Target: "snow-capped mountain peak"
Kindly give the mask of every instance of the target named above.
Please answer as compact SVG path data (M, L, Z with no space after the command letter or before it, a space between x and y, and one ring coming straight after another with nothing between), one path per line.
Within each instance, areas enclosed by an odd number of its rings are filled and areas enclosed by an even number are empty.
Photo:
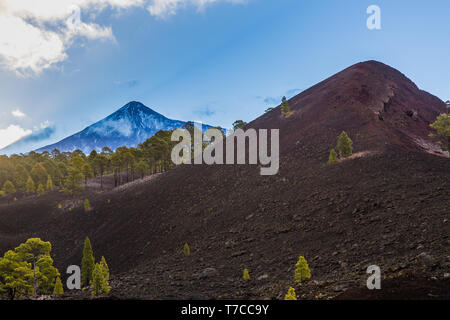
M56 143L36 150L36 152L51 151L56 148L62 152L79 149L86 153L90 153L93 150L100 151L103 147L107 146L113 150L120 146L135 147L149 138L160 130L170 130L181 127L187 122L176 120L172 120L136 101L131 101L112 114L79 132Z

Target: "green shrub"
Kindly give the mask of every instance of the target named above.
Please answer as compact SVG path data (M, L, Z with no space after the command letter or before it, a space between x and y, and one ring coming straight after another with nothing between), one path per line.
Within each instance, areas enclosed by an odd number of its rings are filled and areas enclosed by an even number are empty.
M54 288L53 295L62 295L64 292L62 283L60 277L57 277Z
M111 288L109 285L109 272L107 268L106 262L102 256L102 260L100 263L96 263L93 270L92 275L92 295L97 295L107 293L109 293Z
M298 261L296 265L295 274L295 281L297 282L301 282L305 280L310 278L311 276L310 270L308 264L306 260L303 256L300 256Z
M337 162L337 154L334 148L332 149L331 150L329 156L328 164L332 164Z
M295 290L293 287L291 287L288 289L288 293L285 296L284 300L297 300Z
M84 244L82 260L81 265L81 286L85 286L89 285L92 280L92 275L94 267L95 261L91 244L90 240L87 236L84 243Z
M84 210L87 211L91 210L91 208L89 200L86 198L84 201Z
M441 143L444 143L446 148L450 153L450 115L443 113L438 116L435 122L430 125L430 127L436 130L440 138L442 139Z
M188 244L186 243L185 242L184 249L184 253L186 256L190 256L190 249Z
M281 109L280 107L282 115L288 116L289 114L290 116L290 107L286 98L287 97L283 97L282 100Z
M250 278L249 272L247 268L245 268L243 272L243 279L245 280L249 280Z
M343 131L338 138L337 147L339 154L340 157L343 158L351 156L353 151L353 143L345 131Z

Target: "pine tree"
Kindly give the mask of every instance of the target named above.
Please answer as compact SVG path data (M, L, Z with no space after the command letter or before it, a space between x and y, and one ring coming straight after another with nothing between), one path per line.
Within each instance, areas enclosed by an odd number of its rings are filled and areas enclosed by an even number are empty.
M39 184L37 190L38 195L43 195L45 194L45 190L42 184Z
M38 238L30 238L14 250L17 254L17 258L30 264L33 271L32 284L33 292L33 296L37 295L39 288L41 293L52 293L47 290L53 288L52 284L54 280L59 274L58 270L53 265L53 261L50 256L51 248L52 248L50 242L45 242Z
M109 272L109 268L107 264L106 260L103 255L100 262L101 269L103 273L104 277L105 278L107 282L109 282L109 278L110 276Z
M295 290L293 287L291 287L288 289L288 293L285 295L285 299L283 300L297 300Z
M92 295L97 295L105 293L109 293L109 292L111 288L105 275L105 271L104 268L101 263L96 263L93 270L92 277Z
M233 130L235 131L239 129L244 129L244 128L247 124L248 123L242 120L237 120L231 125L233 126Z
M49 174L47 178L46 189L48 191L52 191L54 188L53 180L52 179L50 175Z
M84 286L88 286L92 280L92 275L94 267L95 260L94 259L91 243L88 237L86 237L84 244L83 255L81 265L81 284Z
M282 115L288 116L290 113L290 107L288 102L286 98L287 97L283 97L282 100L281 109L280 107Z
M3 193L5 197L8 197L8 205L10 201L10 196L11 196L16 193L16 189L14 185L11 181L8 180L4 183L3 188Z
M249 280L250 278L249 272L247 268L245 268L243 272L243 279L245 280Z
M46 182L48 175L48 174L45 168L41 163L37 163L30 172L31 176L36 184L38 184L40 183L44 185Z
M186 243L185 242L184 249L184 253L186 256L190 256L190 249L188 244Z
M306 260L303 256L300 256L298 261L296 265L295 274L295 281L298 282L302 282L302 281L310 278L311 276L310 270Z
M64 292L62 283L60 277L57 277L54 288L53 295L62 295Z
M148 162L142 159L142 160L139 161L136 166L136 172L140 174L142 179L144 178L145 174L149 171L149 167Z
M341 159L342 158L348 157L352 155L353 147L353 143L351 139L350 139L345 131L343 131L338 138L337 147Z
M82 173L84 177L84 183L86 186L87 182L87 179L93 177L92 169L90 165L87 163L85 163L82 167Z
M26 191L25 188L27 180L29 176L29 174L26 168L20 164L16 166L15 171L13 182L16 187L18 191L24 192Z
M430 125L431 128L435 129L445 144L446 149L450 152L450 115L448 114L443 113L438 116L435 122Z
M4 184L3 187L3 191L6 197L8 197L16 193L16 189L14 185L11 181L7 180Z
M68 194L79 191L83 189L80 185L81 182L82 184L83 176L83 175L80 170L79 171L76 167L71 166L67 167L67 173L64 182L64 189Z
M27 191L25 192L30 194L35 193L36 189L35 190L35 185L34 180L30 177L29 177L26 183L25 190Z
M89 211L91 208L89 200L86 198L84 201L84 209L85 211Z
M19 258L19 255L14 250L10 250L5 253L3 257L0 257L0 294L7 294L10 300L12 300L18 297L30 294L32 289L33 271L30 263Z
M331 150L329 156L328 164L332 164L337 162L337 154L334 148L332 149Z
M100 176L101 189L103 190L103 176L108 165L109 161L108 157L105 154L101 153L102 154L97 154L97 155L94 160L94 165L97 169Z

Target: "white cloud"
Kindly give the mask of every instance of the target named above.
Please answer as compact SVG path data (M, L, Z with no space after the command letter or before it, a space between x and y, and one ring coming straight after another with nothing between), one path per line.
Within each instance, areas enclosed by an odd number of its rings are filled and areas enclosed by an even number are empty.
M25 113L24 114L21 110L17 109L15 111L14 109L11 113L14 117L21 118L25 117L26 116Z
M243 3L248 2L245 0L151 0L147 8L151 15L161 17L166 17L171 15L175 15L178 9L191 5L196 7L200 10L203 10L206 5L218 2Z
M182 5L184 5L186 1L182 0L155 0L148 6L148 10L152 16L164 16L171 15L175 14L177 9Z
M101 39L115 40L111 28L92 23L82 22L80 18L80 9L89 12L98 12L108 7L116 9L121 9L143 4L143 0L29 0L0 0L0 28L2 32L0 38L0 66L24 76L38 74L54 65L67 59L67 49L72 45L76 37L83 37L90 40Z
M8 69L15 71L22 74L32 72L37 73L66 58L64 44L61 38L55 32L47 32L26 22L21 18L14 16L0 15L0 30L8 30L8 32L2 32L0 44L0 63Z
M175 14L177 10L188 5L196 6L200 11L208 4L218 2L243 3L247 0L0 0L0 66L23 76L27 76L39 74L43 71L54 66L68 58L67 49L72 46L77 38L81 37L91 40L115 40L111 26L101 26L91 21L87 22L81 21L81 12L84 19L92 19L98 13L107 8L121 10L133 7L147 8L152 16L165 17Z
M22 128L22 127L15 125L11 125L4 129L0 129L0 149L1 149L11 144L32 133L32 130L27 130Z

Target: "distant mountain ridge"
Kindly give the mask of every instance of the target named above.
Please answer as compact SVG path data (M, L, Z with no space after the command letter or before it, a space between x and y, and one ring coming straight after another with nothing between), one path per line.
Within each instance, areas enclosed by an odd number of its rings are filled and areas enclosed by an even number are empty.
M79 132L64 139L56 143L34 150L40 153L46 151L50 152L56 148L62 152L70 152L79 149L85 153L89 153L93 150L99 151L106 146L114 150L119 146L136 147L147 139L151 137L160 130L171 130L182 127L187 122L178 120L172 120L136 101L131 101L112 114ZM208 128L211 126L203 126Z

